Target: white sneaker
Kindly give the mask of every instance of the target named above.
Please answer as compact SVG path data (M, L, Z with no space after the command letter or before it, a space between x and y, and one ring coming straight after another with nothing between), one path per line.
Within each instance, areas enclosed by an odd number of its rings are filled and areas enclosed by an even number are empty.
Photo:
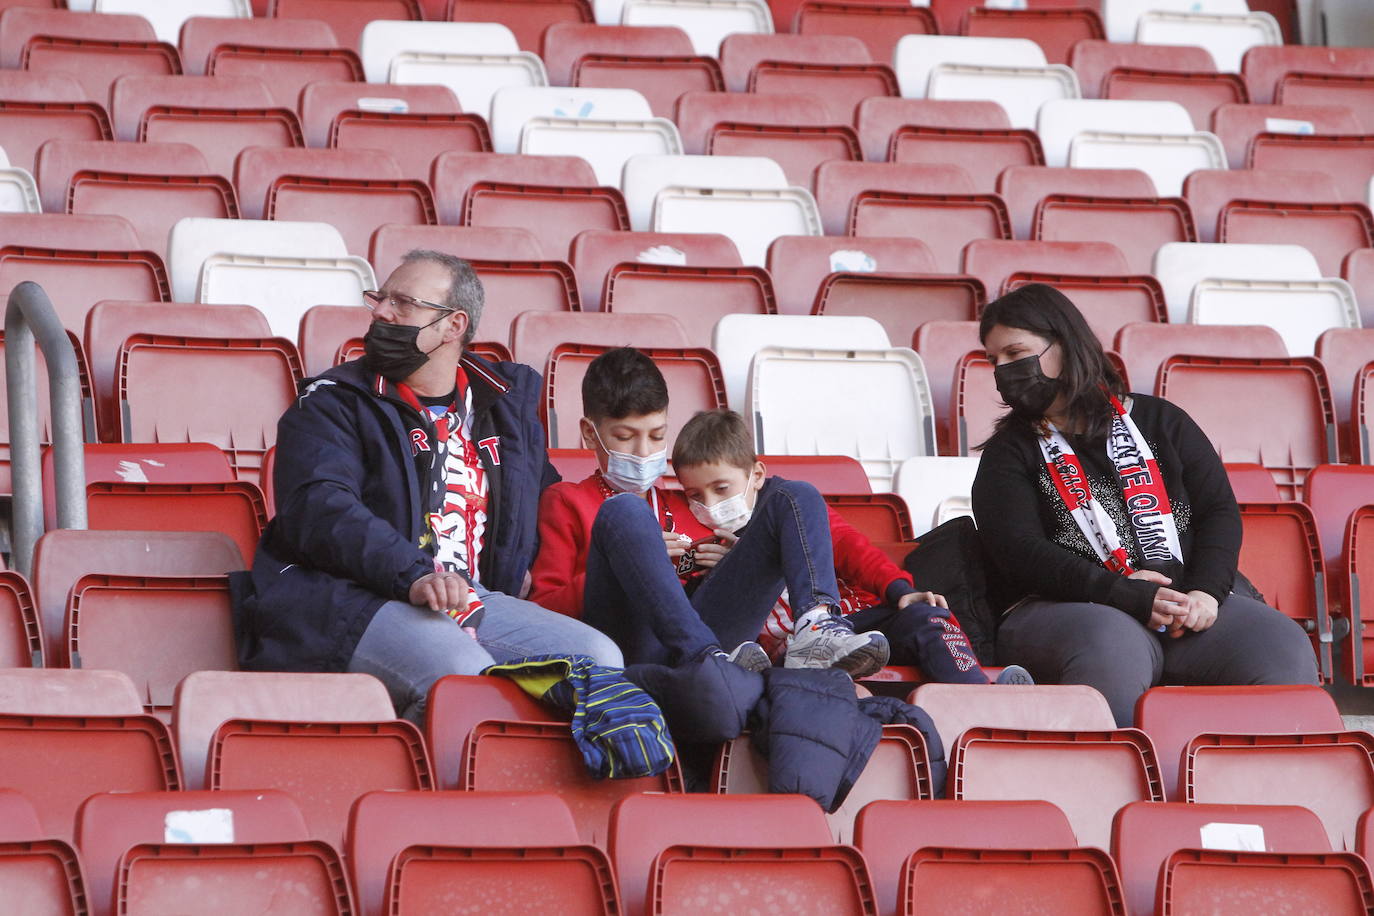
M839 668L855 679L875 673L887 663L890 653L887 638L878 632L856 634L848 621L832 613L828 607L822 606L806 613L795 622L793 634L789 637L784 664L785 668Z

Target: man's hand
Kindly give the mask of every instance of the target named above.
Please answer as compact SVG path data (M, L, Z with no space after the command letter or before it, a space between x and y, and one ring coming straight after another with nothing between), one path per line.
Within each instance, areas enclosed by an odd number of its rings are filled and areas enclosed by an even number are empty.
M690 539L685 539L677 533L671 532L662 532L663 539L668 558L675 563L686 551L690 544Z
M897 607L902 610L915 603L923 603L948 610L948 600L942 595L928 591L916 591L903 596L898 602Z
M435 611L446 611L450 609L466 610L468 602L469 584L465 578L457 573L442 571L425 575L415 581L411 586L409 592L410 603L419 606L425 606Z
M695 554L697 565L706 568L713 568L720 562L737 541L738 537L732 532L724 529L716 529L713 533L722 543L705 542L697 546Z

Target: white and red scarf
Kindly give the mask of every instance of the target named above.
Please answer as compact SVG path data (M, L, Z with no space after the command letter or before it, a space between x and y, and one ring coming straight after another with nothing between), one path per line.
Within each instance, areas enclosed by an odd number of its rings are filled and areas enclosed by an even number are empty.
M1108 395L1114 414L1107 440L1107 454L1118 475L1125 505L1142 561L1146 564L1183 561L1177 526L1161 473L1149 445L1126 409L1116 397ZM1104 566L1124 576L1135 571L1116 525L1092 493L1084 470L1067 439L1058 428L1051 424L1039 443L1050 477L1070 514Z

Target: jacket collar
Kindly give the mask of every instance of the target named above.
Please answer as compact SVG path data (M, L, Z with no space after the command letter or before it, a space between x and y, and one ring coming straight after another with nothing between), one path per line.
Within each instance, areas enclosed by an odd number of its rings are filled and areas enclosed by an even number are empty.
M460 366L466 374L472 393L473 411L481 411L489 407L510 390L509 384L498 375L493 364L483 358L465 352L460 359ZM363 366L361 359L337 368L342 369L355 367L373 396L404 403L406 399L402 397L396 384L378 373L371 372Z

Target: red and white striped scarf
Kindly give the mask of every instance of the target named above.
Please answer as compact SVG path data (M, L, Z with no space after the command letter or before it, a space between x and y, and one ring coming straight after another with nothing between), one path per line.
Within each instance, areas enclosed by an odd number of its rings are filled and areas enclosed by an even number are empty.
M1107 454L1118 475L1126 508L1142 560L1146 562L1183 562L1177 526L1159 468L1149 445L1126 409L1116 397L1108 395L1115 414L1107 440ZM1116 525L1091 492L1087 477L1068 440L1057 427L1049 423L1049 431L1039 442L1050 477L1070 514L1104 566L1124 576L1135 571Z

